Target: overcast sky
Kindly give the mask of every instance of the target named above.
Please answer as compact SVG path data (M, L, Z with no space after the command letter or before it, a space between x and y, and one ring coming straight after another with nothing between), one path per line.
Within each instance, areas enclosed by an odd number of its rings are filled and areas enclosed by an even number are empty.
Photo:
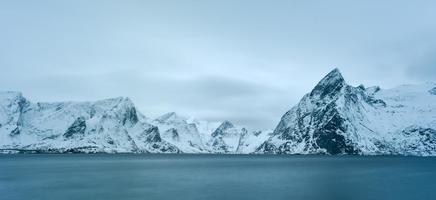
M366 86L379 85L384 88L406 83L418 83L436 80L436 1L293 1L215 0L133 1L43 0L37 1L3 0L0 4L0 89L21 91L30 101L89 101L120 96L129 96L142 113L151 118L174 110L182 115L209 120L227 120L256 129L272 129L286 111L296 104L303 95L311 90L322 77L335 67L340 69L348 83L355 85L362 83Z

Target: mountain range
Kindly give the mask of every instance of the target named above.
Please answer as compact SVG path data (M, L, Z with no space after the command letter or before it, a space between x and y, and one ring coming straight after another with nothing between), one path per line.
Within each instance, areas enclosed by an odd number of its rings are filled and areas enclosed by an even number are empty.
M335 155L339 154L376 155L403 155L432 156L436 155L436 83L428 83L417 85L404 85L390 89L382 89L378 87L353 86L348 85L338 69L334 69L326 76L290 110L285 113L275 129L270 131L251 131L228 121L212 122L182 117L175 113L167 113L155 119L148 118L139 111L129 98L122 97L91 102L76 102L34 103L29 101L19 92L0 92L0 151L4 153L28 152L33 153L188 153L267 154L324 154Z

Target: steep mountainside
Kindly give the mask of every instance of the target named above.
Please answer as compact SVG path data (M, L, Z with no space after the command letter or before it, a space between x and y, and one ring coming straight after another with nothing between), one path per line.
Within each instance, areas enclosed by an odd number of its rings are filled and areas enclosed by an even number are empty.
M384 91L378 87L366 88L362 85L354 87L347 84L339 71L335 69L320 81L310 93L305 95L299 103L285 114L274 131L273 136L256 149L257 153L309 154L360 154L367 155L390 154L415 155L436 155L436 96L434 92L436 84L432 83L416 86L406 85Z
M211 135L211 137L208 143L212 150L212 152L221 153L252 153L258 145L259 145L267 139L268 131L249 132L246 128L234 126L230 121L224 121Z
M118 98L110 99L94 102L35 103L28 102L19 92L2 92L0 95L0 149L5 149L25 151L50 152L160 152L165 152L174 153L179 152L178 148L163 140L160 135L157 127L144 122L142 115L138 113L132 102L127 98Z
M188 153L202 153L207 152L207 148L205 147L196 124L192 123L188 123L185 119L177 115L177 114L173 112L164 115L150 122L158 127L162 134L162 138L171 143L179 147L183 152Z
M186 119L174 113L169 113L152 120L147 118L137 111L133 103L127 98L121 98L108 99L95 102L32 103L28 101L18 92L0 92L0 151L5 152L75 152L140 153L144 152L151 153L247 153L242 149L251 149L251 153L255 148L245 143L238 144L250 135L245 128L234 128L232 123L232 129L222 128L227 122L220 126L219 122L214 123L192 119ZM265 139L256 136L250 138L251 144L261 144ZM215 141L220 141L218 146ZM219 136L214 134L220 132Z
M253 145L257 146L266 140L266 132L250 132L242 127L237 127L227 120L221 123L213 122L201 121L193 119L186 119L173 112L164 115L153 120L150 123L159 127L163 139L176 146L184 153L231 153L235 154L240 153L252 153L255 148Z

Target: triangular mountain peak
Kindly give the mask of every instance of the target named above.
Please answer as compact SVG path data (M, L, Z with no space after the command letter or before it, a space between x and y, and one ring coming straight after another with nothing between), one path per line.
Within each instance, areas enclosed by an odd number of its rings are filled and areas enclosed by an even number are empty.
M234 127L234 126L231 122L226 120L226 121L223 122L220 126L220 128L224 128L225 129Z
M178 114L174 112L169 112L171 113L167 113L155 119L156 121L161 122L168 122L179 121L183 121L183 118L178 115Z
M331 94L334 94L340 91L342 87L346 85L346 82L338 68L335 68L329 73L320 81L319 82L312 91L310 95L313 96L320 96L318 97L323 98L326 96L331 96Z
M234 128L234 126L231 122L226 120L222 123L221 124L212 134L212 137L215 137L219 135L222 135L223 132L229 129Z

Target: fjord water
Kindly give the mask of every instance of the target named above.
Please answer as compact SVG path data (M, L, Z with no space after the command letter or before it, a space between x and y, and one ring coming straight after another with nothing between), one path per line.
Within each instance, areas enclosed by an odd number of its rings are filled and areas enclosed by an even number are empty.
M97 154L92 155L76 154L57 154L51 155L33 154L0 155L0 200L25 199L41 200L54 199L93 199L148 199L207 200L221 199L302 199L306 200L391 199L399 200L406 199L436 199L436 158L408 157L367 157L345 156L338 157L324 156L288 156L266 155L147 155L119 154L115 155Z

